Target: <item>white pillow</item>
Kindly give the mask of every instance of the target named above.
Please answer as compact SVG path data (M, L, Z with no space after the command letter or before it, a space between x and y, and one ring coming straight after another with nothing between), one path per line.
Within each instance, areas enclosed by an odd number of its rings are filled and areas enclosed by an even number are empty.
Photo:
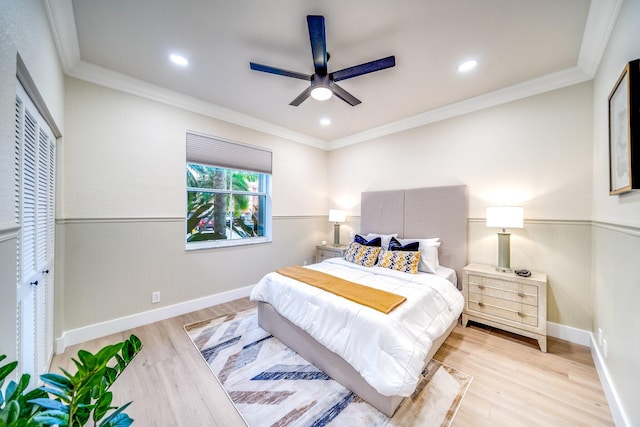
M438 253L438 249L441 243L439 238L430 238L428 239L398 239L401 244L404 245L411 242L419 242L419 250L421 253L418 270L424 272L431 273L435 273L439 265Z
M368 241L369 241L377 237L381 237L381 245L382 249L387 250L391 239L393 237L397 238L398 234L396 234L398 233L385 235L383 234L370 233L365 236L362 236Z

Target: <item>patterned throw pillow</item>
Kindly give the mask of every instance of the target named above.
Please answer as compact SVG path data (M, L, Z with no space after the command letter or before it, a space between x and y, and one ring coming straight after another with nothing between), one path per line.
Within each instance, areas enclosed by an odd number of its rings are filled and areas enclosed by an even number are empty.
M418 267L421 253L418 251L415 252L411 251L389 251L381 250L378 260L378 266L400 271L408 273L415 274L418 272Z
M376 262L381 249L380 247L368 246L362 245L354 241L350 244L345 253L344 258L346 261L361 265L368 267L372 267Z

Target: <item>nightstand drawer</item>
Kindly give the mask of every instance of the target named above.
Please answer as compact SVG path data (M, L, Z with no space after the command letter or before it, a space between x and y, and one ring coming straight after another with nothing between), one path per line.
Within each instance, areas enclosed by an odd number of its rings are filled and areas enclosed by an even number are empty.
M512 282L491 278L469 275L468 284L469 288L469 292L480 294L534 306L538 306L538 286Z
M315 262L317 263L321 262L326 259L338 257L343 257L346 250L346 246L316 246Z
M500 318L508 321L520 323L536 327L538 323L537 315L538 315L536 306L529 305L485 295L469 292L467 302L468 309Z
M532 338L537 339L541 351L547 352L547 279L546 274L539 272L534 272L528 277L518 276L512 272L497 271L495 267L490 265L473 263L464 268L462 289L465 302L462 317L462 325L466 326L469 321L478 322Z

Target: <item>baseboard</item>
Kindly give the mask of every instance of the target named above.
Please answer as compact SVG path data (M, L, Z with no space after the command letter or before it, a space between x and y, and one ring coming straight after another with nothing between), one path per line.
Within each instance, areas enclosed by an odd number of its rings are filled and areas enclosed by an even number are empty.
M549 336L585 346L590 346L591 341L590 338L590 332L580 329L569 326L559 324L550 322L547 322L547 335Z
M56 346L55 350L56 354L63 353L66 347L130 329L202 309L234 300L239 298L248 297L254 286L249 286L217 294L144 312L99 323L71 330L64 331L60 337L56 339Z
M590 349L592 357L612 415L614 422L617 427L630 427L631 425L622 405L614 386L596 340L594 336L591 332L559 324L547 322L547 335L577 344L588 346Z
M631 424L616 390L602 354L598 345L596 339L592 333L590 333L590 348L593 360L601 382L614 422L617 427L631 427Z

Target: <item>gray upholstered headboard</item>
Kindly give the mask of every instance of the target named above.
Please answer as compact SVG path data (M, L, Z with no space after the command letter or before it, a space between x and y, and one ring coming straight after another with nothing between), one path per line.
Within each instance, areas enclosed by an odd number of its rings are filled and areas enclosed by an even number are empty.
M361 193L361 233L397 234L402 238L427 238L440 237L442 243L439 249L439 260L442 265L455 269L460 287L462 282L462 272L467 260L467 201L466 186L461 185L401 190L365 192Z

